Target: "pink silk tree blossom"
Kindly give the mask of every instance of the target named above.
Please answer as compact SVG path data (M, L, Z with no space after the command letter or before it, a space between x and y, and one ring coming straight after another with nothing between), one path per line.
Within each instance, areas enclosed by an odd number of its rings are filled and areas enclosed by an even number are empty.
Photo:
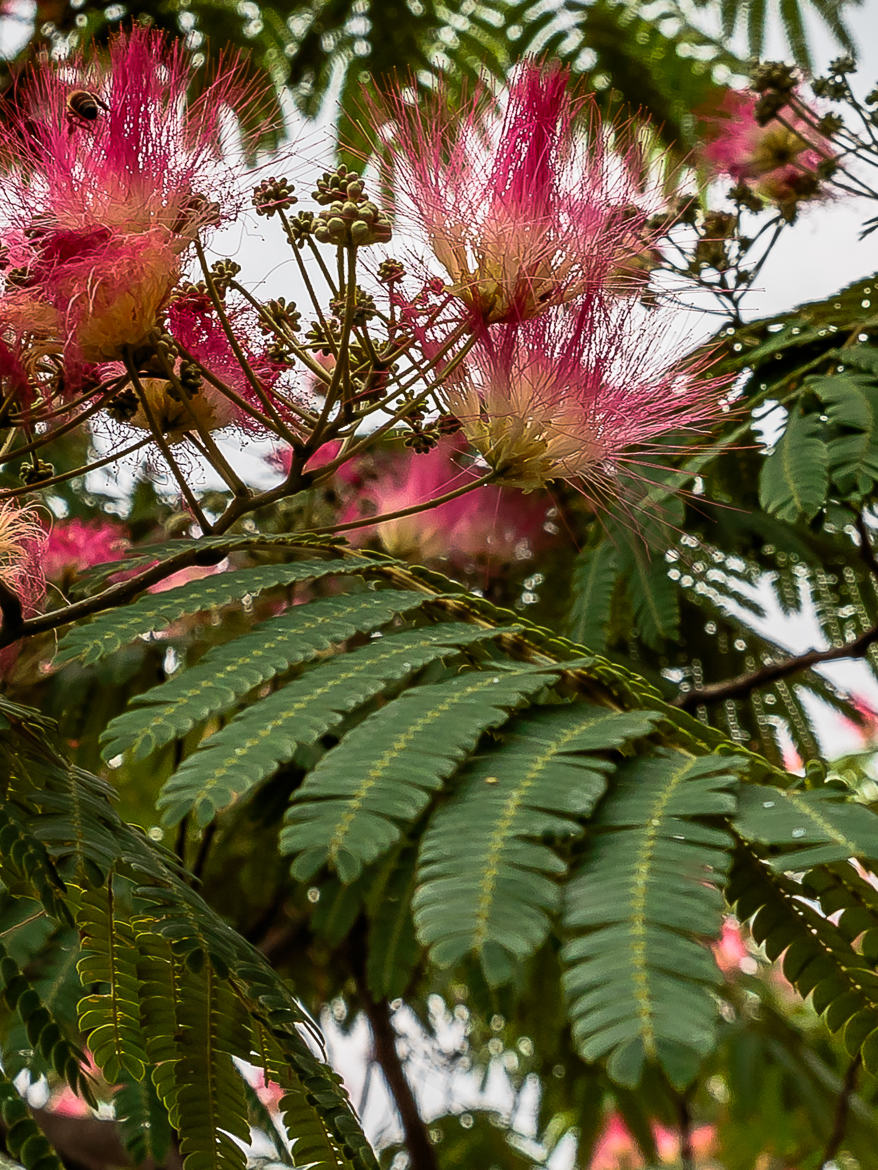
M834 156L826 139L788 108L781 112L782 122L776 118L760 126L755 114L758 98L754 93L730 90L725 95L716 116L707 120L710 128L711 139L702 151L702 160L714 174L727 175L748 186L765 200L781 207L794 207L800 202L826 196L819 183L818 168L821 161Z
M619 300L598 291L536 318L486 330L454 381L440 391L448 410L458 417L464 433L497 477L497 482L531 492L559 479L566 480L593 499L618 496L618 475L625 467L645 479L643 468L660 442L667 455L667 436L675 431L702 432L720 416L725 381L705 377L706 359L683 366L670 364L660 309L648 311L632 300Z
M459 564L479 562L498 563L525 559L541 539L547 501L526 500L515 492L487 485L428 510L348 532L348 538L356 545L375 539L391 554L429 559L445 559ZM461 443L448 439L427 453L413 453L387 466L375 479L365 483L358 494L361 502L366 499L377 514L392 512L429 501L464 485L472 475L460 462ZM357 509L350 506L341 516L342 523L357 518Z
M120 357L123 350L143 343L180 276L183 255L201 229L219 220L230 204L232 186L227 168L218 161L218 140L227 110L252 100L237 65L227 62L192 103L185 98L192 77L183 47L154 30L139 28L111 39L106 62L95 54L71 58L59 64L39 63L21 77L14 90L15 100L0 127L0 158L5 172L0 207L0 239L8 282L0 303L0 326L5 336L28 337L32 354L62 354L72 362L99 362ZM96 101L94 120L84 121L71 114L70 96L79 90Z
M593 99L573 97L568 73L558 66L524 62L512 83L504 116L484 126L488 92L479 88L469 102L454 104L440 91L427 113L398 88L387 97L395 179L411 216L449 276L451 292L463 302L479 325L528 319L593 287L605 287L612 276L618 291L642 286L644 257L652 251L644 213L638 206L632 159L611 149L612 129L603 129Z
M111 519L87 520L55 520L49 531L41 560L42 570L47 579L64 587L69 585L81 571L95 565L117 560L128 547L128 534L124 525Z

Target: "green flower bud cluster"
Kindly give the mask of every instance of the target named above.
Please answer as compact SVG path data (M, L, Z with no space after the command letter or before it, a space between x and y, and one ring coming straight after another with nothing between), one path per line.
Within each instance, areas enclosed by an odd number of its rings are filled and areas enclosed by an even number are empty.
M368 320L376 315L377 307L373 297L357 285L354 291L353 325L364 325ZM329 303L330 310L339 321L344 320L347 312L347 294L343 288L339 295L331 299Z
M215 291L220 296L225 296L232 281L241 271L241 265L230 259L222 259L211 265L211 276Z
M314 225L313 234L319 242L340 245L366 246L390 241L392 234L392 225L388 216L370 201L356 202L349 200L334 202L318 214Z
M324 207L336 202L351 202L360 203L365 202L365 187L362 177L355 172L349 170L344 164L340 164L334 171L325 173L316 181L316 189L312 194L313 200Z
M384 260L378 265L377 276L380 282L388 285L398 281L405 275L405 268L401 261L390 258Z
M287 303L286 298L275 298L263 304L263 313L258 326L261 332L265 335L277 332L298 333L301 328L301 316L294 303Z
M295 216L287 220L285 226L287 237L294 246L301 247L306 239L313 231L315 219L315 212L308 210L302 210Z
M21 469L19 475L20 482L26 486L33 486L44 482L52 478L56 472L53 464L38 458L34 457L32 462L25 463Z
M270 217L276 213L291 208L298 200L293 193L294 187L287 179L271 177L254 187L252 201L258 215Z
M765 93L772 91L782 94L790 94L796 86L799 79L796 67L790 64L781 62L762 62L755 67L751 75L751 86L756 93Z

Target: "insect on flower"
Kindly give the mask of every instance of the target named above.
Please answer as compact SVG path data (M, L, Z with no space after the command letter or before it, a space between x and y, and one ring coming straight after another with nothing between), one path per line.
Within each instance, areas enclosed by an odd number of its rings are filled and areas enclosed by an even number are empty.
M74 89L66 97L66 114L69 125L69 132L72 133L78 127L87 127L96 122L102 110L107 113L110 107L98 94L82 89Z

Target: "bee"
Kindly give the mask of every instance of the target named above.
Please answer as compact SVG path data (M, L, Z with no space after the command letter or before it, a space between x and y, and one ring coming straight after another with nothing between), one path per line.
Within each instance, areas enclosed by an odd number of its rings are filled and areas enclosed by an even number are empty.
M66 105L66 111L71 133L78 126L88 126L94 123L100 115L101 110L107 111L109 108L100 96L87 90L76 89L67 94Z

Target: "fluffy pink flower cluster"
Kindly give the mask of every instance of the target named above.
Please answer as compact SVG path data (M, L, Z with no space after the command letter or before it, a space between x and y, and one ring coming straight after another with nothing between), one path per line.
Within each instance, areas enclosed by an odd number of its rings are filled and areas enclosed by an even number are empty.
M82 571L90 567L119 559L128 546L128 535L125 526L118 522L107 519L86 521L74 519L67 521L55 521L48 533L41 559L42 570L47 580L57 584L63 589Z
M642 290L656 243L647 228L646 197L637 187L637 152L611 149L612 132L602 129L592 101L573 97L565 71L528 61L512 82L506 110L486 152L480 115L483 93L461 112L439 100L433 112L423 117L400 90L389 102L398 141L397 165L409 208L450 279L442 291L446 305L463 307L456 329L467 328L466 355L436 367L445 381L437 394L499 483L532 492L559 478L571 481L591 496L617 495L620 464L644 468L643 458L671 431L703 431L720 413L724 384L706 377L703 363L681 368L671 363L663 310L647 309L632 292ZM441 312L424 299L407 305L410 327L427 335ZM434 301L436 280L428 284Z
M627 156L611 149L612 130L603 129L594 99L573 97L568 73L559 66L542 66L529 61L512 82L503 119L484 125L485 90L478 89L469 103L452 103L441 92L427 113L398 90L387 101L393 131L395 175L407 205L450 279L450 289L467 307L478 324L525 320L583 293L614 287L617 292L641 287L645 260L653 251L635 176L633 152Z
M446 559L458 565L499 565L527 558L541 541L546 514L545 501L523 500L516 492L489 485L420 513L400 517L350 531L349 537L356 545L375 538L392 555L430 560ZM426 454L409 453L388 467L377 479L365 482L359 493L358 504L352 504L342 513L341 521L355 520L364 514L359 508L367 501L377 514L391 513L433 500L465 484L473 473L461 465L461 443L448 439Z
M713 173L730 176L737 182L745 184L760 197L782 208L794 208L798 203L823 196L818 174L819 163L834 156L829 143L804 120L787 108L782 112L783 122L775 118L761 126L756 117L757 96L751 92L730 90L725 95L716 115L707 120L712 138L702 151L703 161Z
M191 75L183 47L151 29L141 28L111 39L107 68L93 58L75 57L62 70L40 63L18 81L12 114L0 124L0 159L5 173L0 206L0 242L6 281L0 304L0 333L25 351L32 371L46 355L63 354L68 377L74 364L114 360L146 340L180 275L183 257L199 230L219 218L231 187L228 174L218 161L217 143L225 110L249 100L239 67L223 67L195 101L186 101Z

